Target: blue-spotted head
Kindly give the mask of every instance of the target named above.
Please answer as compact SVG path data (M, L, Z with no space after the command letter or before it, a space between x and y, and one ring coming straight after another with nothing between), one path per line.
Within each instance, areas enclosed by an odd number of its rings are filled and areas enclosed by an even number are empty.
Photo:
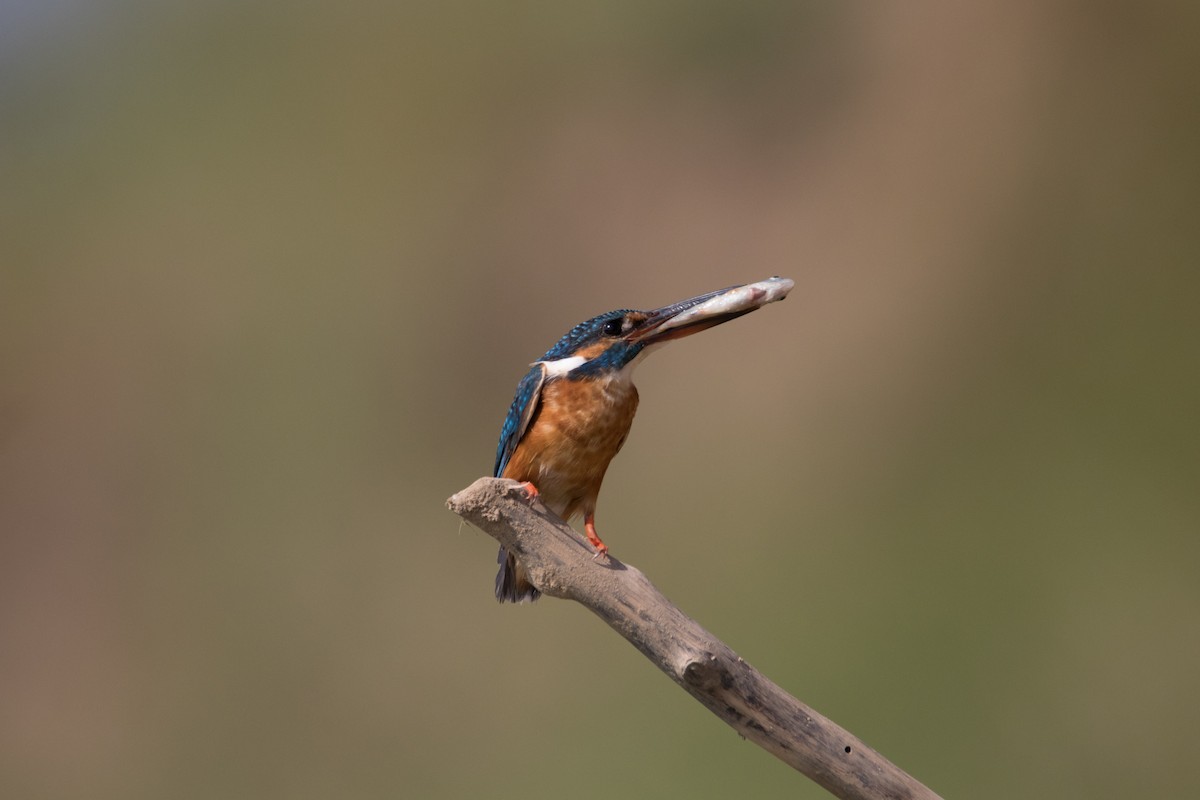
M547 368L548 377L591 378L610 376L630 370L651 350L668 341L685 337L746 314L770 302L782 299L794 285L791 280L774 277L764 281L722 289L649 311L619 309L599 315L577 325L566 334L538 361Z

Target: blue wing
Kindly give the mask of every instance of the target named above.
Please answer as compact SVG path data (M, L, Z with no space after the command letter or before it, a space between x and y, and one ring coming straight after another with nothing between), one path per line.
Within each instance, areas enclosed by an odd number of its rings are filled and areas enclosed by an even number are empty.
M493 477L500 477L504 469L525 433L540 402L540 394L545 378L545 367L537 362L520 382L502 428L497 450Z

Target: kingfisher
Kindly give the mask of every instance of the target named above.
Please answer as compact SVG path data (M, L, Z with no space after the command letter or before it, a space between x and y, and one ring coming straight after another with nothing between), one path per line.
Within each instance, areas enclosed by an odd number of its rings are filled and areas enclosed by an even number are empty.
M573 327L530 368L519 384L501 430L493 476L519 480L530 497L539 497L548 508L566 521L583 515L586 538L596 551L593 558L607 555L608 548L596 532L595 515L598 493L609 464L625 442L640 400L632 379L633 370L647 354L666 343L718 325L785 297L795 283L787 278L773 277L766 280L722 289L649 311L619 309L596 316ZM521 564L503 547L499 548L495 595L502 602L534 601L540 596Z

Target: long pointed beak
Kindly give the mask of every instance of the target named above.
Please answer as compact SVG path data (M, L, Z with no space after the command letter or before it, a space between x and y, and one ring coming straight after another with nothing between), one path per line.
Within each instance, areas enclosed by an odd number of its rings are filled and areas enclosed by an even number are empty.
M759 282L725 288L647 312L646 318L626 336L630 341L648 344L663 342L685 337L751 312L769 303L784 299L794 286L793 280L775 276Z

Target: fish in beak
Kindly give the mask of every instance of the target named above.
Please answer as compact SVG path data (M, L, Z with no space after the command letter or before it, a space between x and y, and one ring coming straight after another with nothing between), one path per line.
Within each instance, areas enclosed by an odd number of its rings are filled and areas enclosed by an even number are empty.
M769 303L784 299L794 286L793 280L776 276L753 283L725 288L644 313L646 317L625 335L631 343L655 344L682 338L718 325L753 311Z

